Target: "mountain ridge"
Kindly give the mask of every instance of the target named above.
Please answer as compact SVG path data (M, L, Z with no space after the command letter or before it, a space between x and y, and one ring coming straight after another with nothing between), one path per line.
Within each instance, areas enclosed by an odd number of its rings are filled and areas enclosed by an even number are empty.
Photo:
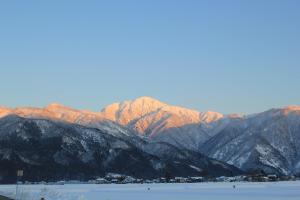
M291 174L300 173L300 153L296 147L300 145L300 106L294 105L286 106L282 108L275 108L259 113L243 116L235 114L225 115L213 111L201 112L181 107L166 104L150 97L142 97L108 105L99 112L95 112L82 110L78 110L56 103L50 104L43 108L23 107L11 109L11 108L0 107L0 118L12 114L31 119L47 119L77 124L92 128L96 128L114 136L122 137L128 141L134 141L137 147L141 147L144 140L157 143L167 143L181 149L186 149L206 155L213 158L236 166L246 171L257 169L265 170L270 173L287 174Z
M139 143L131 139L129 141L125 135L113 135L105 131L76 124L42 119L23 118L16 115L9 115L0 119L0 183L11 183L16 182L15 171L22 168L25 172L24 180L35 181L88 180L103 176L108 173L119 173L133 176L139 178L155 178L164 177L166 172L173 176L195 176L199 175L212 176L239 174L244 173L237 168L219 161L209 158L204 155L199 153L177 148L171 145L166 145L158 143L150 143L146 141L139 141ZM167 149L163 146L167 146L168 154L163 151L156 152L152 149ZM148 145L152 145L150 149Z

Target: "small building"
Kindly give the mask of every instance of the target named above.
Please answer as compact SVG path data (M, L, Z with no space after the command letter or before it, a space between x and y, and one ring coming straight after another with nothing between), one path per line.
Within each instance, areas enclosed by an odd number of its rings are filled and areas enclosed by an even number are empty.
M130 183L136 183L137 181L138 180L130 176L126 176L124 180L121 182L125 184Z
M194 183L203 182L204 182L205 178L204 180L204 177L190 177L190 182Z
M270 182L271 181L277 181L278 180L278 176L276 175L269 175L267 176Z
M187 183L188 182L188 178L180 177L176 177L174 178L176 183Z
M104 178L99 178L98 179L97 178L95 182L97 183L95 184L105 184L109 182Z

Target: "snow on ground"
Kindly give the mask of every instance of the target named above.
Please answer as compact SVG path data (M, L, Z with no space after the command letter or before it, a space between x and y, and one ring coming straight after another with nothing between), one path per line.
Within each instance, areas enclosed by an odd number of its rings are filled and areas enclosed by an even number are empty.
M208 183L186 184L139 184L117 185L33 185L26 185L20 186L20 188L22 199L31 200L39 200L41 196L48 200L203 200L209 199L210 200L300 200L300 181L295 182L253 183ZM0 185L0 194L4 194L14 196L15 192L15 185ZM233 187L235 185L235 190Z

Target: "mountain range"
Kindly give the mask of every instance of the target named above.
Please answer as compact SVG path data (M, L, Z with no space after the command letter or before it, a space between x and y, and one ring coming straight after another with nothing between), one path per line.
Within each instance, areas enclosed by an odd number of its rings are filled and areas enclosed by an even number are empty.
M300 170L300 112L300 106L290 106L278 109L273 109L260 113L242 116L236 114L226 115L215 112L201 112L176 106L172 106L149 97L142 97L134 100L111 104L98 112L85 111L73 109L59 104L51 104L43 108L24 107L20 108L10 108L0 107L0 176L0 181L12 181L15 168L21 167L27 169L32 168L41 175L30 174L27 178L36 180L42 177L69 178L89 178L102 175L108 172L117 172L142 177L156 177L161 176L168 171L175 176L206 175L230 175L257 170L284 175L299 174ZM70 170L66 170L70 166L75 166Z

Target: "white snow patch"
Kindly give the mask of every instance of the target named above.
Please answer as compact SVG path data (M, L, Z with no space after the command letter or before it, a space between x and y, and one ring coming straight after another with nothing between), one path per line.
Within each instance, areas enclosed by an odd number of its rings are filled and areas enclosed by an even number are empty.
M20 186L20 190L25 194L23 200L39 199L44 196L46 200L109 200L107 199L138 200L142 199L145 200L166 200L164 199L181 200L185 199L192 200L206 199L213 200L250 200L254 199L267 200L280 200L284 199L295 200L299 200L300 192L300 181L293 182L277 182L255 183L232 183L228 182L220 183L198 183L190 184L186 183L182 184L138 184L116 185L112 184L108 185L95 185L89 184L79 185L28 185ZM0 185L0 194L4 194L15 198L15 185ZM233 185L236 185L235 189L233 189Z
M200 172L204 171L202 169L192 165L188 165L193 169L194 169L199 172Z

